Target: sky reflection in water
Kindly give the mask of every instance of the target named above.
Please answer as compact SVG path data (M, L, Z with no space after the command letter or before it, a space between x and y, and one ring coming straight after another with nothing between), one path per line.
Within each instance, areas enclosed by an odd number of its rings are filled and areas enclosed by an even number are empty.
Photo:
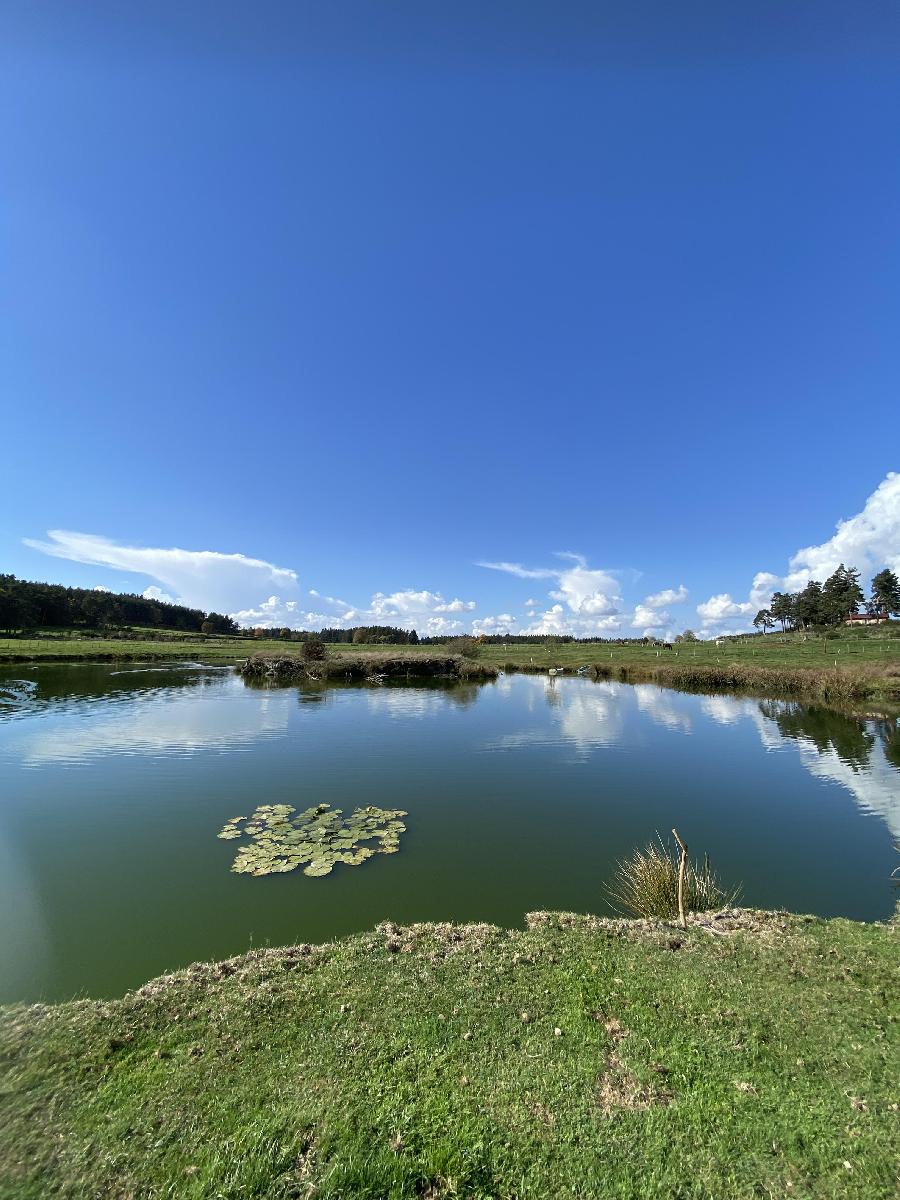
M508 675L485 687L249 688L228 669L50 666L0 672L0 994L5 999L114 994L181 963L233 954L252 944L327 939L381 920L482 919L513 926L535 907L608 912L604 888L617 859L677 823L697 853L708 850L726 882L743 882L746 903L873 919L892 913L892 836L900 836L900 734L895 717L865 719L793 702L676 693L652 685ZM409 815L400 854L318 880L285 876L253 880L231 874L228 848L215 837L225 820L265 803L288 803L299 809L323 802L349 811L361 804L403 808Z

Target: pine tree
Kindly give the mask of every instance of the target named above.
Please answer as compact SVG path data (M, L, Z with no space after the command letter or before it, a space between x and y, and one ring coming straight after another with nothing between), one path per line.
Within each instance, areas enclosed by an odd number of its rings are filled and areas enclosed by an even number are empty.
M834 624L838 624L845 620L851 613L855 613L865 598L859 582L860 572L853 568L846 568L842 562L837 569L826 581L822 590L823 598L823 610L825 619Z
M872 606L875 610L884 612L890 615L900 615L900 582L894 572L886 568L873 577L871 587Z
M773 619L780 622L784 633L787 623L793 624L794 619L794 613L795 597L789 593L774 592L769 609L769 613Z
M794 612L796 621L806 629L811 625L820 624L824 621L823 591L821 583L817 581L809 581L804 589L798 593L794 599Z
M757 629L761 629L765 636L768 628L775 627L770 610L764 608L758 611L752 623Z

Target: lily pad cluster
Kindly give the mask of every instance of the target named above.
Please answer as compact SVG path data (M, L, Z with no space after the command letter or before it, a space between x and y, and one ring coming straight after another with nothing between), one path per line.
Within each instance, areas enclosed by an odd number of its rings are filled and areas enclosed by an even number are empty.
M232 866L234 872L258 875L291 871L301 866L307 876L325 876L339 863L356 866L377 853L395 853L399 848L399 837L407 828L401 819L408 814L404 811L372 807L358 808L346 819L341 810L322 804L294 815L296 810L290 804L260 805L250 817L240 816L228 820L217 836L225 841L247 835L251 844L240 847Z

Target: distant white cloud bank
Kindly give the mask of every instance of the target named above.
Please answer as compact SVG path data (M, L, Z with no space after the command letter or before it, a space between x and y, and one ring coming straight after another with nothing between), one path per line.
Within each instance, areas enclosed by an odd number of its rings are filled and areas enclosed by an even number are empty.
M822 582L842 564L858 569L865 578L886 566L896 572L900 572L900 473L891 471L868 498L861 512L850 518L840 520L832 537L825 542L798 550L789 560L788 570L782 577L764 570L755 575L746 601L737 601L727 592L715 595L696 607L702 623L702 632L710 634L726 629L746 626L760 608L768 606L774 591L798 591L814 578Z
M298 590L298 578L295 571L238 553L229 554L206 550L195 551L141 547L122 544L102 536L63 530L49 530L45 541L25 539L25 544L52 556L90 565L107 567L148 576L164 586L147 589L150 595L209 611L226 612L253 605L270 590L289 596Z
M567 551L558 553L555 566L528 566L509 560L481 561L475 565L525 581L546 580L551 585L542 600L538 592L502 612L481 616L476 601L421 587L374 593L366 604L358 605L313 589L301 590L297 571L239 553L133 546L96 534L51 529L43 540L25 539L26 545L54 557L149 577L144 596L230 614L242 626L313 628L379 624L415 629L422 635L512 633L588 636L644 635L668 638L687 621L669 611L687 601L689 594L684 582L647 595L641 602L624 603L620 570L590 566L584 556ZM775 590L798 590L811 578L825 579L842 561L868 576L885 565L900 573L900 474L891 471L872 494L859 514L838 523L834 535L823 544L804 547L791 557L784 576L761 570L754 575L746 600L721 591L696 605L702 635L748 627L757 610L768 605Z

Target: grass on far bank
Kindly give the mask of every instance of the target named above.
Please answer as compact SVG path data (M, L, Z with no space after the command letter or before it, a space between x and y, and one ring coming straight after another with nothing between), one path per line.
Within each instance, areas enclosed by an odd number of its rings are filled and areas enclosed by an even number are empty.
M736 663L765 667L787 668L870 665L900 666L900 637L880 637L873 630L868 637L851 636L801 639L795 635L774 635L723 642L721 647L710 641L679 644L668 650L638 643L559 643L551 646L511 642L481 645L478 656L481 660L497 666L546 669L552 666L576 667L589 664L653 664L660 662L711 664ZM163 631L157 636L131 639L77 636L72 630L67 637L60 633L28 638L0 636L0 661L30 661L39 659L168 658L176 656L233 661L259 652L286 656L302 656L302 643L264 638L242 638ZM452 642L446 645L410 646L330 644L325 649L329 656L396 653L413 654L455 653Z
M297 1198L470 1197L544 1200L548 1197L696 1198L793 1197L880 1200L895 1196L899 1144L897 927L738 911L680 930L670 925L533 914L524 932L484 926L387 926L325 946L256 951L222 965L199 965L149 984L120 1000L7 1009L0 1020L3 1087L0 1104L0 1195L18 1200L60 1197Z
M806 696L830 701L893 700L900 698L900 638L878 636L877 626L860 637L858 631L828 639L776 634L725 642L718 646L713 642L681 643L670 650L642 644L564 643L548 646L512 642L481 645L477 662L501 669L544 671L561 667L571 671L585 666L612 677L650 680L673 687L754 691L758 694ZM55 661L153 661L185 659L215 663L232 663L256 654L271 654L283 659L302 656L302 643L281 640L194 635L175 639L147 640L58 638L0 639L0 663ZM326 648L332 676L341 660L371 656L425 657L455 652L452 641L445 646L409 646L330 644Z
M92 637L64 637L0 638L0 663L51 661L129 661L188 660L218 662L234 662L259 651L299 653L300 643L285 643L275 639L257 639L196 635L162 635L157 638L139 639Z

